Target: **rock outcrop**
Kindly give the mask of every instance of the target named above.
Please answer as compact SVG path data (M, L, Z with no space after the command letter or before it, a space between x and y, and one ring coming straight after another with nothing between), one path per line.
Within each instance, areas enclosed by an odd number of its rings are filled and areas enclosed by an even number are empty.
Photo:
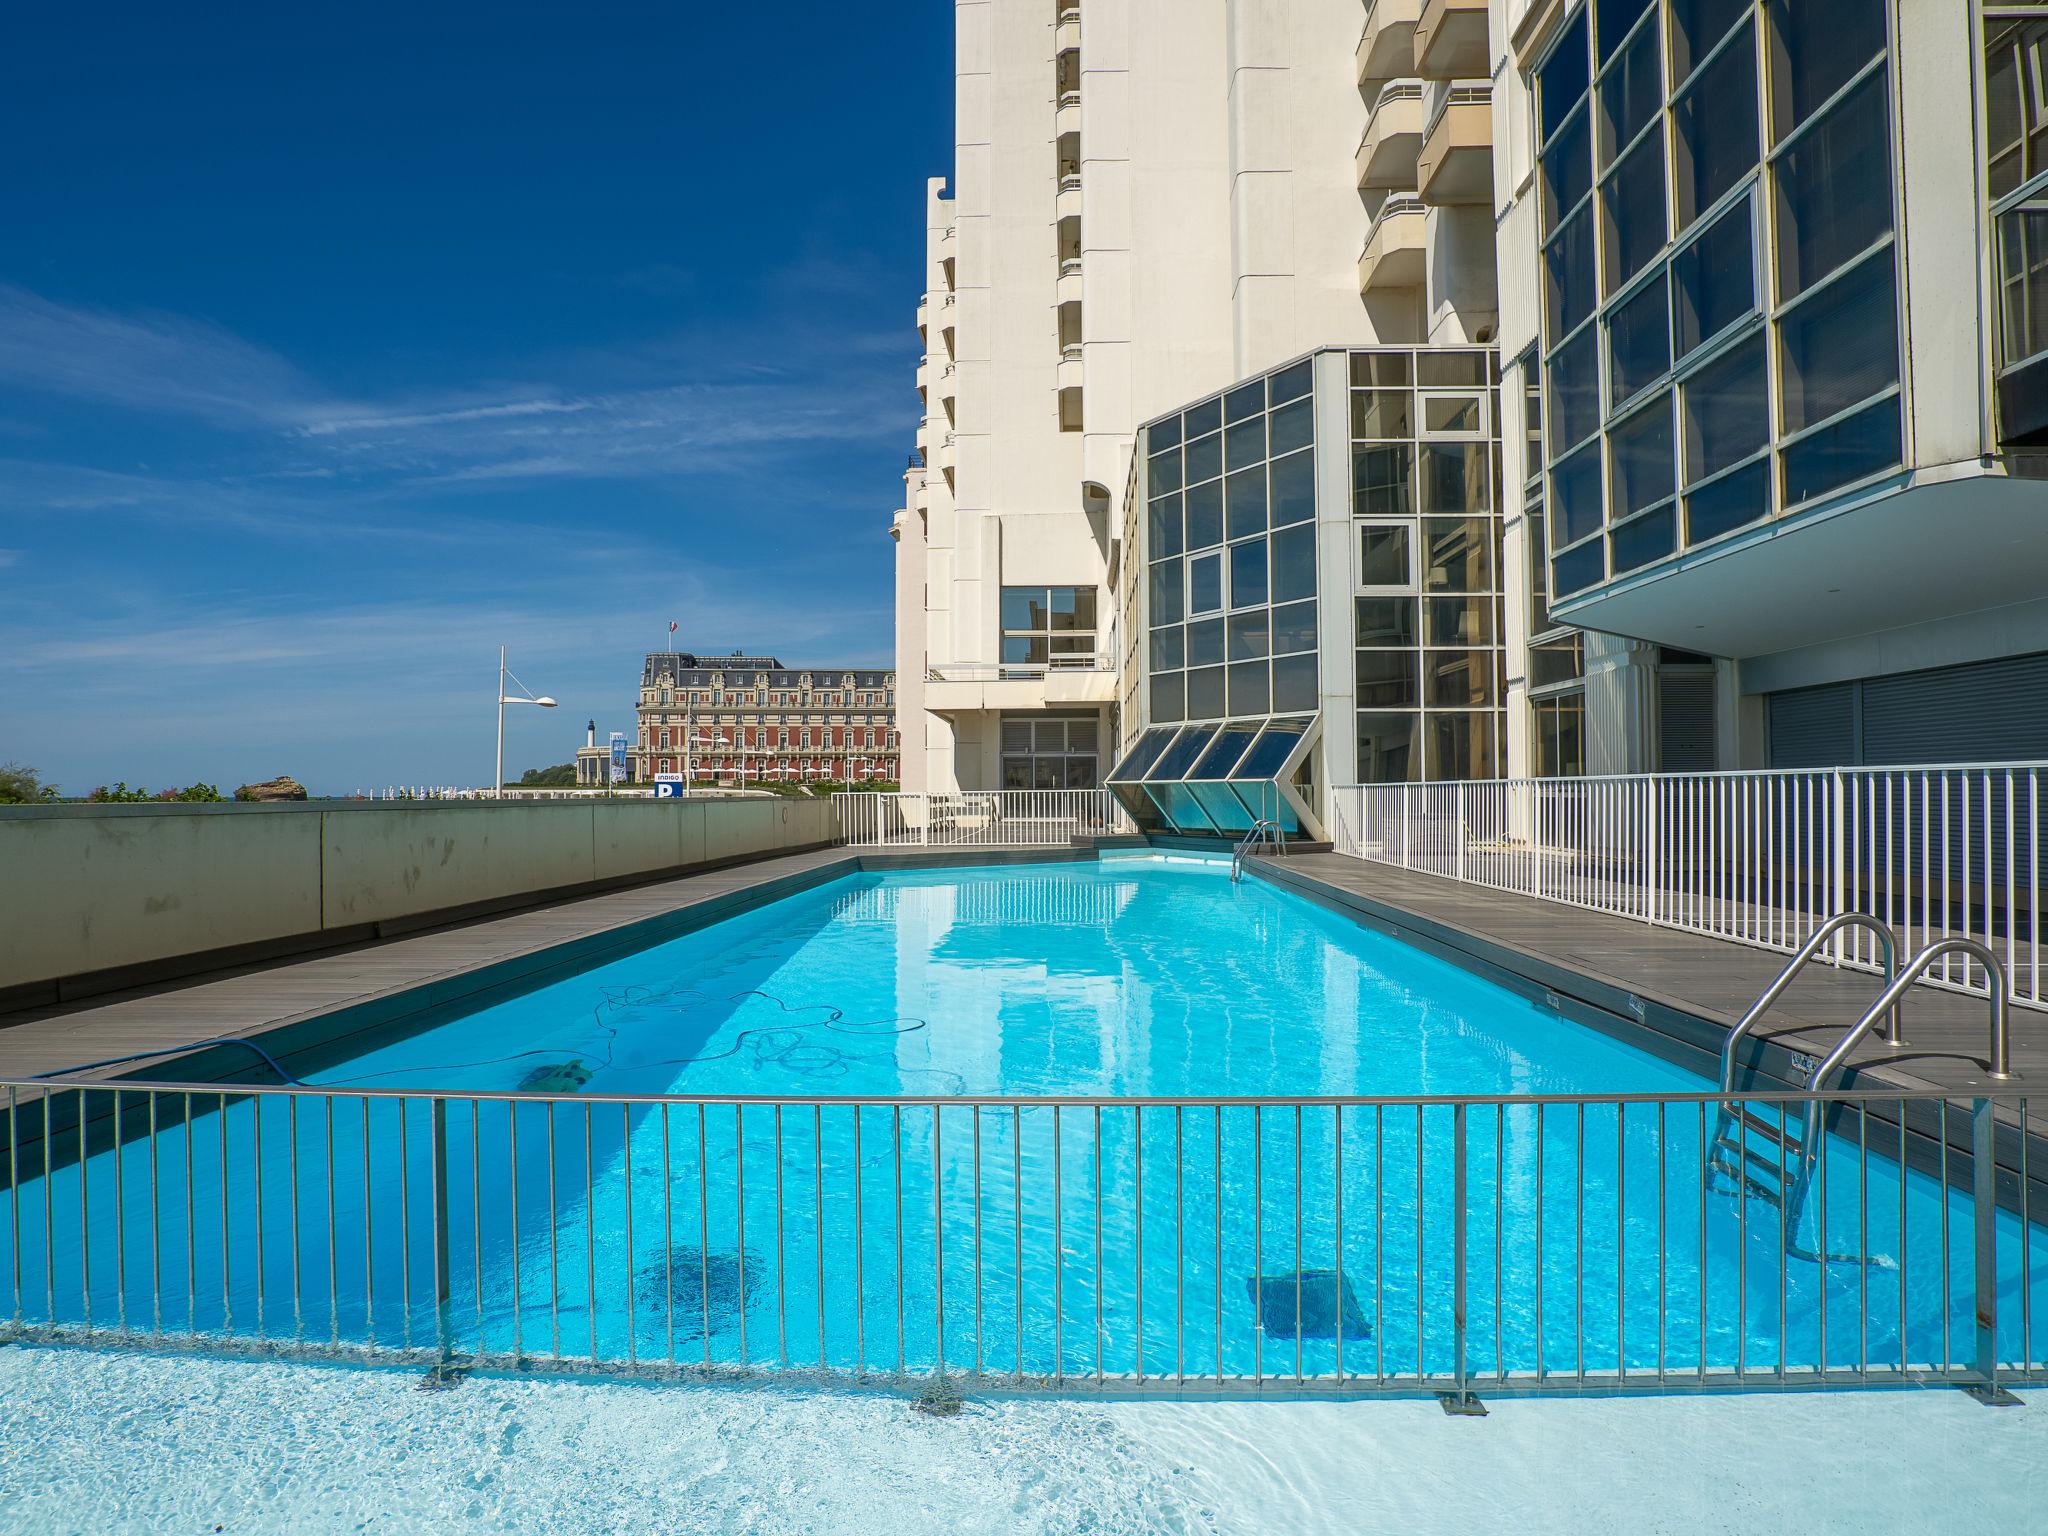
M235 792L235 800L263 802L302 801L308 799L307 789L292 777L285 775L267 781L240 786Z

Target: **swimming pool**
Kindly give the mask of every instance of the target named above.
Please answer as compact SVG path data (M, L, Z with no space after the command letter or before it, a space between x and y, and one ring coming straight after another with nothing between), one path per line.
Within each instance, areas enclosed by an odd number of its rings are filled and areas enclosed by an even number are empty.
M420 1349L485 1360L968 1378L1140 1390L1363 1390L1469 1380L1715 1384L1936 1375L1981 1359L1979 1267L1997 1311L1990 1343L2008 1370L2033 1370L2035 1304L2048 1302L2038 1237L2008 1193L1980 1267L1976 1216L1962 1109L1949 1139L1905 1136L1906 1103L1849 1101L1836 1111L1805 1221L1790 1230L1769 1198L1702 1180L1716 1107L1706 1080L1260 880L1230 881L1226 861L1150 857L855 875L534 987L321 1070L306 1088L159 1094L67 1091L9 1118L11 1183L0 1257L20 1326L340 1349Z

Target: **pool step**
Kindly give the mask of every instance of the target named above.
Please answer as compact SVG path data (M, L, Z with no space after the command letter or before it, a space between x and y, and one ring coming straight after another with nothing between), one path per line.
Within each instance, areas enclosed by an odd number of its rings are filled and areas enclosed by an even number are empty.
M1800 1220L1816 1162L1811 1134L1803 1124L1796 1132L1790 1124L1765 1118L1743 1106L1722 1105L1702 1168L1704 1184L1721 1192L1755 1200L1780 1211L1788 1250L1797 1251Z

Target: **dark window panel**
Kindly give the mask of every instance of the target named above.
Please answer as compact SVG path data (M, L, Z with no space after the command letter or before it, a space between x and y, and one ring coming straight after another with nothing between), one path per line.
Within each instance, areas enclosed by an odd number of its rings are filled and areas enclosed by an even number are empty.
M1182 504L1180 495L1176 493L1151 501L1148 510L1148 553L1152 560L1181 553L1183 546Z
M1612 313L1608 320L1610 404L1620 406L1663 376L1670 368L1670 323L1667 275L1662 273Z
M1398 524L1364 525L1359 528L1360 552L1359 584L1363 587L1412 587L1414 583L1411 544L1411 526Z
M1537 71L1537 89L1542 138L1547 141L1571 109L1585 94L1590 84L1591 68L1586 14L1582 11L1567 27L1558 44Z
M1491 445L1476 443L1430 443L1420 446L1421 511L1426 514L1466 514L1490 511Z
M1418 353L1416 363L1418 385L1426 387L1476 387L1485 385L1488 381L1486 369L1487 359L1483 352L1439 350Z
M1787 448L1783 453L1784 501L1788 507L1897 465L1901 458L1900 403L1894 395Z
M1721 53L1674 105L1675 223L1681 231L1721 197L1758 163L1760 149L1755 56L1749 47L1733 46Z
M1213 478L1222 472L1222 439L1220 433L1212 433L1190 441L1185 450L1185 480L1190 484Z
M1148 491L1154 496L1179 489L1181 482L1182 458L1180 450L1176 447L1160 452L1155 452L1148 462Z
M1276 658L1272 664L1272 709L1276 712L1300 712L1313 711L1318 707L1317 660L1314 652Z
M1314 452L1298 452L1273 461L1270 467L1270 520L1273 526L1279 527L1313 518L1315 514L1314 478Z
M1668 507L1615 529L1611 535L1613 572L1618 576L1670 555L1676 548L1675 508Z
M1424 715L1427 748L1426 775L1430 780L1487 779L1497 777L1495 731L1495 718L1491 712L1455 712Z
M1156 624L1172 623L1183 618L1183 566L1179 559L1155 563L1150 570L1150 619Z
M1550 452L1555 458L1596 431L1600 421L1599 368L1597 327L1590 327L1548 359Z
M1270 653L1271 609L1261 608L1231 615L1227 625L1227 656L1234 661L1266 656Z
M1893 197L1885 77L1880 72L1862 83L1780 159L1777 170L1778 250L1781 301L1787 301L1813 286L1892 229Z
M1787 435L1825 419L1897 381L1896 302L1891 254L1883 251L1805 302L1780 322L1784 397L1783 430Z
M1494 665L1495 652L1491 649L1454 649L1423 652L1424 702L1433 707L1492 707L1496 700Z
M1762 460L1694 492L1686 498L1686 542L1697 545L1765 517L1769 511L1769 461Z
M1625 154L1600 194L1606 293L1620 291L1663 247L1668 240L1662 131L1661 126Z
M1264 531L1267 525L1267 473L1262 466L1231 473L1224 481L1227 532L1230 538L1242 538Z
M1269 419L1269 451L1276 456L1309 446L1313 439L1313 402L1306 398L1274 409Z
M1567 219L1543 251L1545 306L1549 336L1553 343L1579 324L1593 309L1596 299L1596 275L1594 249L1595 209L1589 204Z
M1270 664L1265 659L1232 663L1227 670L1228 714L1235 719L1266 714L1271 708Z
M1269 381L1269 399L1276 408L1284 403L1309 394L1312 387L1312 362L1306 359L1271 374Z
M1552 579L1554 596L1559 599L1598 584L1605 579L1604 554L1601 541L1594 541L1558 555L1552 559Z
M1431 597L1423 602L1426 619L1426 642L1433 646L1489 647L1495 644L1494 602L1488 597Z
M1409 782L1415 777L1415 734L1419 717L1413 713L1381 713L1360 711L1357 717L1358 742L1357 767L1360 783Z
M1414 707L1419 699L1417 653L1411 650L1362 650L1355 653L1355 682L1357 702L1360 708L1383 709Z
M1675 488L1675 458L1670 395L1664 394L1610 429L1610 521L1618 522L1672 495Z
M1187 624L1187 661L1190 668L1210 666L1221 663L1225 658L1225 621L1220 617Z
M1671 77L1675 82L1687 76L1739 20L1744 20L1754 10L1752 0L1673 0L1671 8L1672 24ZM1750 39L1730 46L1737 48L1754 47Z
M1376 440L1404 440L1412 438L1411 392L1404 390L1356 390L1351 393L1352 434L1355 439Z
M1156 723L1176 723L1185 719L1185 673L1176 672L1154 672L1150 679L1150 717Z
M1313 597L1315 592L1314 526L1309 523L1276 531L1271 538L1271 584L1274 603L1281 603Z
M1150 665L1153 671L1176 670L1185 665L1185 644L1183 627L1178 624L1154 629L1150 633Z
M1600 455L1600 445L1596 440L1554 468L1550 500L1550 542L1560 547L1590 535L1600 528L1604 520Z
M1315 604L1312 600L1272 609L1273 652L1279 654L1315 649L1317 645Z
M1598 89L1602 116L1602 165L1610 163L1663 106L1660 31L1654 24L1636 33L1605 73Z
M1209 481L1191 488L1186 494L1187 549L1198 550L1223 541L1223 486L1221 481Z
M1407 444L1355 447L1353 453L1354 485L1354 513L1363 516L1410 516L1415 510L1411 477L1412 447Z
M1413 383L1409 354L1405 352L1376 352L1358 351L1350 355L1350 380L1353 386L1364 388L1389 387L1404 387Z
M1225 423L1240 422L1260 414L1265 408L1265 393L1263 381L1254 381L1228 391L1223 398Z
M1691 377L1683 386L1681 403L1686 479L1690 482L1705 478L1765 447L1769 432L1768 389L1764 335L1761 331Z
M1417 642L1417 599L1410 597L1387 598L1359 597L1355 599L1355 644L1360 647L1413 647Z
M1425 592L1466 592L1481 593L1494 591L1494 549L1499 525L1490 517L1466 518L1426 517L1421 520L1423 547L1423 588Z
M1774 142L1787 136L1885 47L1887 6L1868 0L1774 0L1770 8L1772 76L1776 83L1774 105Z
M1227 428L1225 434L1225 461L1227 469L1236 470L1261 463L1266 456L1265 419L1262 414L1249 420L1237 423Z
M1191 720L1219 719L1225 717L1225 671L1221 665L1191 670L1187 673L1187 718Z
M1751 228L1753 199L1745 199L1730 207L1672 259L1674 337L1677 357L1683 357L1755 309L1754 247Z
M1203 434L1217 430L1222 424L1222 403L1219 397L1189 408L1185 414L1185 436L1191 440Z
M1263 606L1269 601L1267 574L1267 548L1265 539L1256 539L1230 546L1230 599L1232 608Z

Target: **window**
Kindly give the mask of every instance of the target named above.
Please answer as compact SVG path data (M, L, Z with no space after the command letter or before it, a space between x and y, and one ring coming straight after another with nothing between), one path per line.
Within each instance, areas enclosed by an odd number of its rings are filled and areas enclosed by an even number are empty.
M1099 724L1094 717L1005 717L1001 720L1000 733L1003 785L1006 790L1094 789L1099 783Z
M1359 554L1358 585L1360 590L1414 590L1415 581L1411 548L1415 533L1413 522L1369 523L1358 524Z
M1729 208L1697 237L1678 251L1673 260L1673 336L1677 356L1685 356L1754 310L1756 304L1750 200L1746 199Z
M1754 50L1739 43L1722 50L1674 104L1675 223L1682 230L1721 199L1758 163L1760 146Z
M1609 437L1611 460L1609 521L1619 522L1669 497L1675 489L1670 396L1665 393L1615 426Z
M1188 611L1191 616L1221 611L1223 605L1222 555L1213 552L1189 557L1187 582Z
M1612 313L1608 321L1610 394L1611 405L1620 406L1663 375L1670 367L1670 324L1666 275L1660 274Z
M1007 665L1075 664L1094 655L1096 650L1097 594L1093 587L1003 587L1001 596L1002 662ZM1155 618L1161 595L1155 587Z
M1778 174L1778 264L1782 299L1787 300L1810 288L1892 230L1892 194L1885 74L1874 72L1823 117L1780 160Z
M1764 336L1759 333L1688 378L1681 392L1685 474L1688 484L1703 480L1765 448L1769 434L1768 392Z
M1791 311L1782 323L1784 429L1791 434L1825 419L1897 381L1896 300L1892 262L1882 255L1838 279Z
M1558 695L1532 700L1532 741L1535 773L1541 777L1575 777L1584 775L1584 690L1573 690Z

